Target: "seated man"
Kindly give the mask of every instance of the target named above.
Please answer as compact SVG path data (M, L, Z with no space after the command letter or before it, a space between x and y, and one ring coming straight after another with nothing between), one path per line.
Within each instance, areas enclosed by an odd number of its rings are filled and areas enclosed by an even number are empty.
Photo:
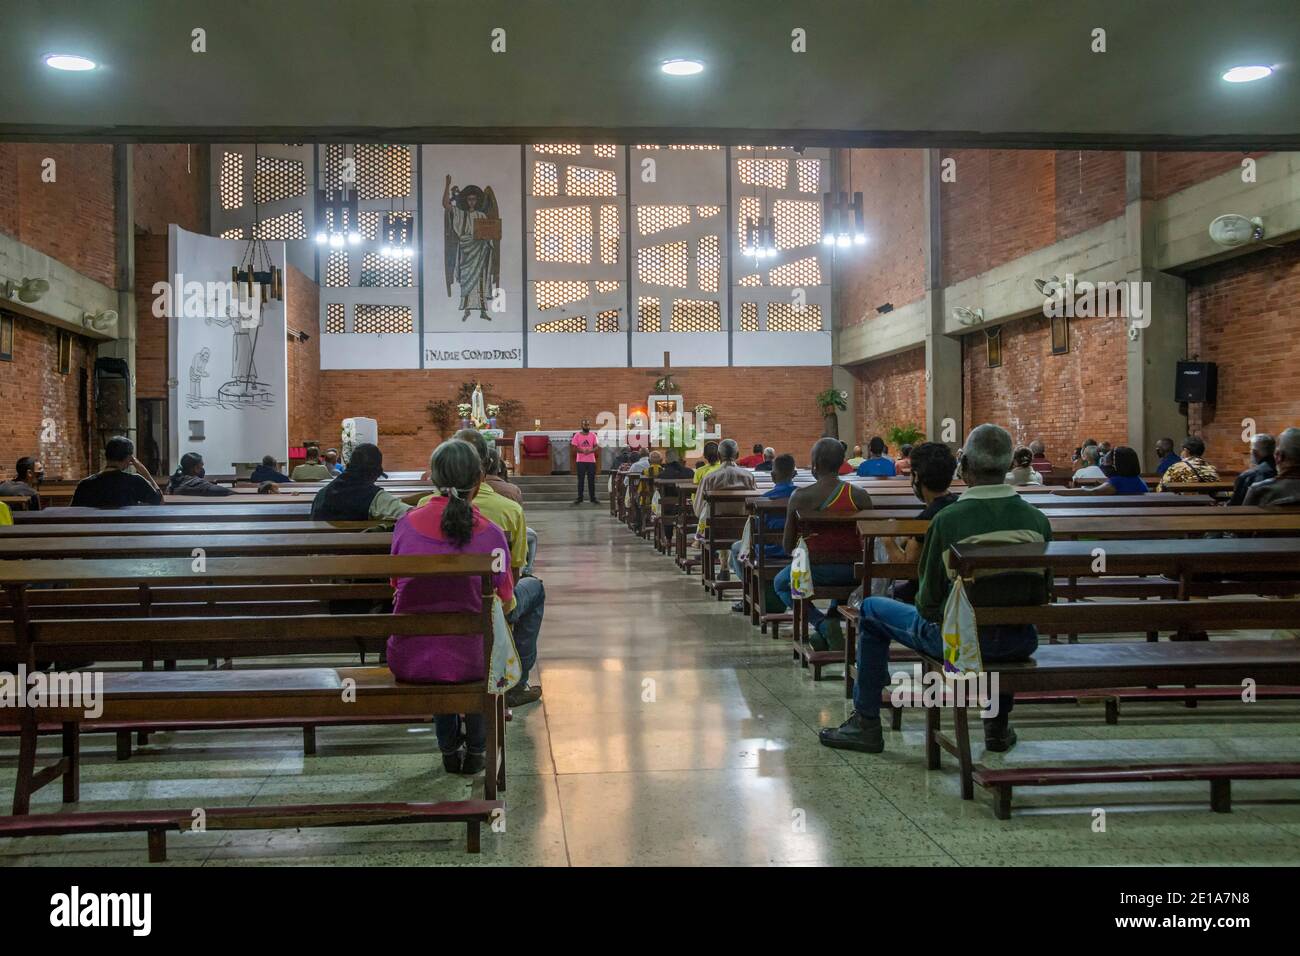
M739 459L737 463L740 467L752 469L763 463L764 459L764 446L760 443L755 443L752 448L752 453Z
M234 493L232 488L206 481L203 459L199 453L189 452L182 456L177 472L171 476L168 488L168 494L199 496L228 496Z
M521 680L504 695L507 706L518 707L537 701L543 695L541 686L530 686L528 677L536 661L538 640L544 615L545 591L541 580L525 569L529 566L527 532L523 507L494 491L487 482L481 482L473 499L473 506L504 533L510 548L510 561L514 584L515 606L506 613L520 657ZM480 432L471 427L457 432L452 438L474 446L485 472L490 461L489 446ZM418 504L423 505L436 496L431 494L422 496Z
M852 455L847 459L846 463L851 468L855 470L860 466L865 459L861 445L853 445Z
M917 516L918 520L931 520L941 511L958 500L958 496L949 491L956 465L955 457L945 443L925 442L913 448L911 461L912 489L925 506ZM892 563L915 563L920 560L924 537L908 537L904 538L880 538L885 558ZM900 580L893 588L893 599L911 604L915 603L918 586L917 580Z
M772 470L773 487L762 494L763 498L774 500L787 500L795 491L794 479L796 467L794 457L788 453L774 458ZM729 562L731 570L738 580L743 579L743 573L740 563L742 541L738 541L732 544ZM767 513L763 519L765 532L782 530L785 525L785 515L781 513ZM766 544L765 557L778 558L786 558L788 555L781 544ZM739 612L745 610L743 601L733 602L732 610Z
M152 476L134 455L134 443L126 437L117 436L107 440L104 451L105 465L104 470L79 481L71 502L71 506L113 509L139 504L162 505L162 493ZM127 472L127 468L134 468L134 473Z
M248 480L255 483L272 482L280 483L291 481L289 477L278 470L278 463L275 457L271 455L266 455L250 475Z
M1277 473L1276 477L1254 483L1247 493L1244 502L1248 506L1272 505L1276 506L1300 504L1300 428L1290 427L1283 431L1278 438L1275 459Z
M1095 482L1104 482L1108 476L1103 469L1099 466L1100 452L1099 446L1092 444L1086 444L1081 447L1079 460L1081 465L1073 474L1073 479L1076 483L1082 481L1088 483Z
M887 457L887 444L877 435L868 442L868 457L857 467L857 476L862 477L894 477L896 473L896 468L893 460Z
M963 474L969 486L956 503L947 506L932 519L921 550L916 607L886 598L870 597L861 606L857 651L858 673L853 692L854 711L839 728L824 728L818 736L825 746L879 754L885 748L879 713L883 689L890 683L889 646L893 640L935 658L943 657L942 616L951 586L945 558L950 546L975 536L1026 531L1031 539L1051 540L1051 526L1043 512L1022 499L1003 479L1011 463L1012 441L1007 431L993 424L981 424L971 432L964 447ZM998 575L977 581L968 589L972 604L1016 606L1045 603L1050 592L1051 578L1045 572ZM978 628L982 659L993 662L1029 659L1038 645L1037 631L1031 626L992 626ZM999 695L997 714L984 722L986 749L1001 753L1013 746L1017 738L1008 721L1012 700L1009 695Z
M720 466L701 480L693 502L694 511L699 518L696 533L702 537L710 517L710 506L706 499L707 493L728 490L756 490L756 483L752 472L737 464L738 446L734 440L724 439L719 445ZM721 512L731 515L744 514L743 503L737 502ZM727 575L727 564L722 566L724 580Z
M40 498L37 489L43 474L43 467L39 459L31 457L22 457L17 460L14 479L0 483L0 496L24 496L29 499L28 510L40 510Z
M1205 447L1204 441L1197 436L1188 436L1183 443L1180 453L1180 461L1171 465L1165 470L1156 491L1164 491L1168 485L1219 481L1219 477L1216 469L1203 458Z
M1274 458L1277 448L1277 443L1273 436L1262 433L1254 435L1251 448L1252 467L1238 475L1234 483L1234 488L1229 504L1234 506L1243 504L1247 493L1254 483L1275 478L1277 474ZM5 493L0 488L0 494Z
M314 497L310 514L312 520L323 521L380 520L395 521L412 507L376 484L383 471L381 450L370 442L356 445L346 470L319 490Z
M344 468L340 460L340 455L337 449L331 448L325 452L323 459L325 466L335 475L343 474Z
M319 448L311 446L306 449L306 459L304 463L295 467L291 473L291 481L330 481L335 475L321 462Z
M1179 456L1174 453L1174 441L1169 438L1162 438L1157 440L1155 447L1155 453L1157 460L1155 474L1162 477L1167 469L1181 460Z
M871 497L865 489L843 482L838 476L844 460L844 445L837 439L825 436L812 447L810 459L814 484L799 488L790 496L783 536L783 548L792 555L800 535L796 513L800 510L847 514L872 508ZM861 546L855 527L850 524L809 535L804 539L810 553L813 585L842 586L855 583L853 564L861 557ZM830 618L809 601L808 620L813 632L809 640L817 650L826 650L842 644L842 628L833 613L838 602L832 601L829 610ZM793 607L791 568L787 567L780 572L774 582L776 592L788 609Z
M693 476L694 483L699 485L704 477L710 473L722 467L718 442L710 441L705 444L703 448L704 461L696 467Z
M1031 466L1042 475L1045 477L1051 474L1053 467L1052 463L1048 460L1045 454L1045 443L1040 439L1035 439L1028 445L1033 456Z
M754 472L772 472L774 467L774 461L776 457L775 449L771 447L766 447L763 451L763 461L754 467Z

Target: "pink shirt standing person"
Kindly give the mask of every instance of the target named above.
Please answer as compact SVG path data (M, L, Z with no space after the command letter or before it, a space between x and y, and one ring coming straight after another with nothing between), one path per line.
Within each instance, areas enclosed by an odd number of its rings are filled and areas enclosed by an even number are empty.
M571 440L571 446L574 456L578 485L575 506L583 502L584 479L592 503L598 503L595 491L595 479L597 467L597 453L599 446L599 440L596 434L590 430L589 420L584 419L581 424L581 430L575 433Z

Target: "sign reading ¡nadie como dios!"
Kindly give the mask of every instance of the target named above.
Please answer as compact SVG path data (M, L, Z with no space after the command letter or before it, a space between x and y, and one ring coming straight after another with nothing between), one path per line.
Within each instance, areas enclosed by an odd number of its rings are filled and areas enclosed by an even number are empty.
M425 361L444 363L496 361L512 361L521 359L522 350L518 348L511 349L467 349L457 350L425 349Z

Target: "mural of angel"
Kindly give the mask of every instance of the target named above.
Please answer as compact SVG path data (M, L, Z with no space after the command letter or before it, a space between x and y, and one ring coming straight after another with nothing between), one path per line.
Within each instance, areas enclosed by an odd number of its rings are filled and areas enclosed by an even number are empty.
M447 174L442 202L445 212L445 240L444 251L447 294L451 297L453 283L458 287L462 321L467 321L472 311L477 310L481 319L489 321L488 302L500 281L500 252L501 226L498 202L491 186L482 189L475 185L452 187L452 176Z

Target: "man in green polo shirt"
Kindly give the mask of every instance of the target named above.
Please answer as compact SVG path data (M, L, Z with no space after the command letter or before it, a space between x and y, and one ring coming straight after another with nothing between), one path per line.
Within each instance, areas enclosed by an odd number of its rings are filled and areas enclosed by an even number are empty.
M981 424L968 435L961 469L969 488L932 519L924 539L919 565L919 584L915 607L880 596L866 599L861 605L857 652L859 672L854 687L854 713L838 728L824 728L819 735L824 746L879 754L885 748L879 713L883 689L890 683L888 652L892 640L935 658L943 657L942 615L951 586L945 557L950 546L972 537L1019 531L1024 539L1051 541L1051 528L1047 517L1003 482L1012 462L1013 446L1009 433L994 424ZM978 616L979 606L1019 606L1045 603L1050 597L1051 577L1046 571L1001 574L979 579L966 590ZM979 627L981 655L988 662L1027 660L1038 646L1037 631L1031 625ZM1008 720L1013 698L999 695L997 714L984 722L986 750L1004 752L1017 742Z

